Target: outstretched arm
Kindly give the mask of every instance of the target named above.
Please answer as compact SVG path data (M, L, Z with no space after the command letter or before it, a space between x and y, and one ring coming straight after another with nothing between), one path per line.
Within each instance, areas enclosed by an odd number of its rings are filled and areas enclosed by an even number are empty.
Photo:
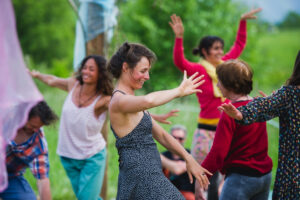
M232 118L236 119L237 120L242 120L243 118L243 117L242 113L238 110L237 109L237 108L230 103L226 104L228 103L225 103L218 107L218 108L220 111L224 111L226 114Z
M167 118L174 116L178 116L177 112L179 112L179 110L175 109L173 110L172 110L169 112L168 113L159 115L155 114L151 114L151 117L155 120L161 123L167 124L171 124L171 122L166 120L169 119Z
M290 99L289 90L287 87L283 87L278 90L271 95L266 97L260 97L256 98L244 106L234 109L231 104L222 104L219 109L227 113L231 117L237 120L238 123L243 124L250 124L256 122L261 122L266 121L284 114L289 106Z
M33 78L37 78L38 79L49 86L58 88L63 90L68 91L73 87L76 81L74 77L66 78L60 78L53 75L45 74L38 72L40 71L33 70L28 72L30 73L30 74Z
M112 99L113 106L112 107L113 112L129 113L133 113L142 111L158 106L162 105L176 98L186 96L198 92L202 92L198 87L203 84L204 81L202 80L203 76L196 77L197 73L194 74L190 77L188 79L185 71L183 80L180 85L180 86L174 89L161 91L150 93L144 96L137 96L129 95L115 94L116 97Z
M186 161L187 171L191 184L193 181L192 175L196 176L195 177L203 188L207 188L207 187L209 183L207 176L206 177L205 173L212 175L210 172L200 166L189 153L185 150L181 144L180 144L170 135L160 126L153 119L152 121L153 125L152 130L153 137L161 144L169 150L174 153L175 153L181 157Z

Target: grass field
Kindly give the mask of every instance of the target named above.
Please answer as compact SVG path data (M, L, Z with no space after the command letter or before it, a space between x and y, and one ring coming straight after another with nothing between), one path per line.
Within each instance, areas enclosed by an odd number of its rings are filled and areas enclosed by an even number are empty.
M296 54L299 49L300 39L300 29L293 31L287 31L271 33L261 37L257 42L257 52L251 56L250 63L254 70L254 90L251 95L257 95L257 89L261 89L268 93L275 89L280 87L290 75ZM75 199L71 186L58 157L56 153L56 149L58 137L58 132L59 122L53 127L45 127L45 131L48 144L50 159L50 175L52 194L54 200L71 200ZM188 131L188 138L185 147L190 148L193 133L195 129L199 109L195 95L175 100L163 106L149 110L157 114L164 113L176 108L180 110L179 117L171 118L172 124L182 124L186 126ZM114 199L117 191L118 163L118 158L115 146L115 140L111 131L109 131L108 148L108 156L109 160L108 169L108 193L109 199ZM58 115L60 115L63 102L67 94L57 89L49 88L42 86L40 89L49 105L53 108ZM272 173L274 183L274 176L277 165L278 137L278 129L273 126L268 124L269 140L269 154L272 158L274 165ZM37 192L37 188L34 179L27 169L26 177ZM170 125L162 125L166 130L170 130ZM163 152L164 148L160 145L158 145L159 150Z

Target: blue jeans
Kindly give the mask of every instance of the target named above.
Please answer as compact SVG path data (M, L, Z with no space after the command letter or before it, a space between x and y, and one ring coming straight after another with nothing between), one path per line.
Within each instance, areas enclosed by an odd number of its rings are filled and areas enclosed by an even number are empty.
M17 177L9 178L8 181L8 187L1 193L0 194L0 198L4 200L36 200L36 196L31 187L27 181L23 176L15 176Z
M80 160L63 157L60 157L63 166L70 180L73 189L76 196L78 200L101 200L100 195L99 197L101 191L104 175L106 163L106 149L104 149L88 159Z
M223 188L221 193L220 200L267 200L268 198L270 188L271 178L271 172L269 173L264 175L260 177L253 177L242 175L237 173L233 173L227 176L225 180Z

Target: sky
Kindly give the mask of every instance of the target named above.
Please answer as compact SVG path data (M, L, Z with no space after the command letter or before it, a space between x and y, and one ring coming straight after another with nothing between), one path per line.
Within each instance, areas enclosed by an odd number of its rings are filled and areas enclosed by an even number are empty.
M271 23L275 23L279 22L284 19L284 18L289 11L294 11L300 14L300 0L234 0L238 2L243 2L249 6L251 9L253 6L258 7L262 7L263 9L259 16L260 17L264 20L265 20Z

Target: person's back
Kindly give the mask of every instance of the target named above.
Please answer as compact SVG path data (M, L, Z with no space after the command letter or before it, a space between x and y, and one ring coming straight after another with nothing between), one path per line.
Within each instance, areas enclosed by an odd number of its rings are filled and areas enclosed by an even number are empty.
M213 171L220 170L224 174L228 175L231 173L240 173L240 174L257 176L265 174L270 172L272 168L272 161L268 154L268 139L267 135L266 122L257 122L247 126L238 124L231 118L227 114L223 113L217 128L216 135L213 146L217 146L220 148L215 148L213 147L209 154L202 164L204 166ZM232 103L236 108L247 104L251 100L245 100L233 103Z
M221 194L220 199L224 200L243 199L267 199L268 197L271 180L272 161L268 154L268 143L266 126L266 122L258 122L247 126L237 124L234 119L230 118L226 113L222 113L211 150L201 165L213 173L219 170L225 175L224 185ZM252 89L252 79L253 73L249 65L243 61L235 60L231 60L219 65L216 70L218 78L218 85L223 95L231 101L233 106L238 107L245 105L253 99L248 95Z

